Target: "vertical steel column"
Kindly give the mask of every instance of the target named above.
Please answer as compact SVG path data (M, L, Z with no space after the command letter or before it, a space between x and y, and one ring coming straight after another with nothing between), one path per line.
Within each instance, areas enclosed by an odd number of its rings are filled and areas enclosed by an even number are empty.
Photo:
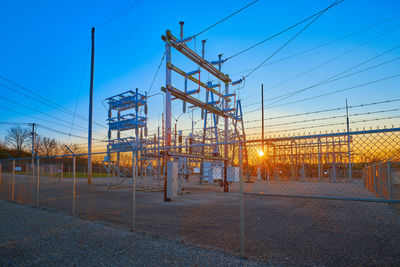
M94 68L94 43L95 33L95 29L93 26L91 33L92 42L91 57L91 65L90 86L89 107L89 115L88 136L88 184L90 185L92 182L92 159L91 155L92 151L92 132L93 104L93 88Z
M136 151L132 150L132 179L133 177L132 186L132 231L135 231L136 210L136 156L135 158Z
M160 178L161 180L160 174L161 168L160 151L160 127L158 127L157 130L157 150L158 166L158 171L157 169L158 175L158 184L160 187Z
M40 164L39 160L40 160L38 156L37 159L37 171L36 188L36 206L39 207L39 190L40 176L39 178L40 174Z
M318 179L321 180L321 142L320 138L317 139L318 151Z
M388 195L388 199L392 199L392 189L391 174L392 174L391 169L391 163L388 159L387 166L387 183Z
M165 102L166 100L165 107L165 143L166 147L171 147L171 118L172 114L171 105L171 94L170 90L172 86L171 73L171 69L168 67L171 62L171 48L170 41L171 33L167 29L166 35L167 39L166 40L166 92L165 90L166 95ZM164 201L171 201L167 196L167 169L165 168L164 178ZM169 155L165 155L166 162L165 163L165 167L166 167L169 159ZM170 151L165 151L166 154Z
M352 172L351 155L351 150L350 139L351 139L350 135L349 120L348 111L348 107L347 98L346 100L346 113L347 131L348 155L348 170L349 182L353 181L352 180Z
M243 173L242 154L242 144L240 144L239 147L239 172L240 192L240 251L241 257L244 257L244 234L245 236L244 230L245 232L244 225L244 203L243 184Z
M373 178L373 188L375 193L377 192L376 179L376 170L375 166L372 166Z
M294 160L293 156L294 158L293 151L293 141L290 142L291 159L291 178L293 181L294 177Z
M227 159L229 155L229 154L228 147L229 149L228 140L229 142L228 133L229 126L228 123L228 117L225 117L224 126L224 143L225 141L224 150L225 158ZM224 192L228 192L229 190L229 188L227 180L227 170L228 160L225 160L224 169ZM226 96L229 95L229 85L227 82L225 85L225 94ZM225 98L224 103L225 103L224 106L225 112L228 112L228 107L229 109L228 102Z
M379 180L378 178L379 182L379 193L382 198L382 182L383 178L382 180L381 164L379 164L378 167L378 172Z
M11 200L14 201L14 194L15 178L15 160L12 160L12 196Z
M77 156L73 155L73 186L73 192L72 209L72 215L75 216L76 205L75 201L76 197L76 166L76 157Z

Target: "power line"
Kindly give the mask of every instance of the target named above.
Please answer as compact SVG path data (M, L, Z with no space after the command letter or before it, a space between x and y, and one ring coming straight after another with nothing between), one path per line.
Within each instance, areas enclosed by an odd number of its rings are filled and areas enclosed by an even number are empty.
M275 124L265 125L265 127L270 127L285 126L289 125L296 124L311 122L319 121L324 120L330 120L335 119L348 117L345 115L340 115L338 116L334 116L318 118L290 122L280 123ZM383 110L367 112L352 114L348 116L350 117L354 117L366 115L377 114L392 112L399 111L400 109L389 109L387 110ZM256 128L259 128L259 126L255 127L251 127L246 129ZM260 121L262 120L257 120Z
M45 113L41 111L37 110L33 108L17 102L2 96L0 96L0 98L17 105L21 106L25 108L33 111L36 112L40 113L55 120L64 122L68 124L70 123L67 121L56 117ZM80 128L84 130L88 130L87 129L81 126L77 125ZM68 127L70 126L66 126L64 127Z
M313 47L293 54L274 61L268 63L263 66L263 67L268 66L287 60L307 53L318 49L329 45L342 40L353 36L381 25L388 22L400 17L400 14L398 14L374 24L368 26L356 31L338 38ZM252 68L243 71L232 74L231 77L248 72L252 70ZM272 88L267 88L270 89Z
M0 106L0 109L6 110L11 112L25 116L30 117L36 120L43 121L54 125L58 125L62 127L69 128L69 126L53 121L48 120L40 117L38 117L31 115L18 111L13 110L2 106ZM83 131L81 130L76 128L72 128L77 131ZM103 134L97 133L95 134L103 136Z
M335 123L319 125L307 126L299 128L297 128L282 130L273 131L265 132L266 133L278 133L296 131L301 130L318 128L325 127L341 125L345 125L348 123L346 122L342 122L340 123ZM390 117L378 118L370 119L366 119L357 121L353 121L352 124L359 123L363 123L367 122L384 120L395 119L400 118L400 116L394 116ZM253 135L257 135L260 133L257 133L253 134L247 134L247 136ZM258 127L252 127L255 128L260 128L260 126Z
M249 47L225 59L225 61L226 61L233 58L254 48L264 43L265 42L270 40L282 34L291 29L296 27L301 24L313 18L314 17L324 13L326 11L332 7L344 1L345 0L340 0L342 1L337 2L326 8L310 16L283 30Z
M161 60L159 65L157 69L151 84L149 90L148 89L148 94L149 94L157 77L159 71L164 60L166 53L165 51L164 53Z
M208 27L191 37L191 39L196 37L201 34L207 31L221 23L226 20L233 16L249 7L259 1L257 0L254 1L241 8L228 16Z
M353 52L358 49L375 40L394 30L399 29L400 25L397 25L396 27L372 39L367 41L360 45L345 52L334 57L315 66L311 68L284 81L278 83L274 85L267 88L267 90L270 90L292 81L319 68L333 62L342 57Z
M307 115L322 113L334 111L337 111L346 109L346 107L338 107L336 108L328 109L313 111L301 113L291 114L280 116L270 117L263 119L266 121L272 120L285 118L296 117ZM360 104L347 107L350 109L375 105L390 103L400 101L400 99L391 99L389 100ZM259 119L255 120L250 120L244 122L246 123L251 122L262 121Z
M295 103L301 102L318 98L330 95L337 93L354 89L362 87L368 85L372 84L391 79L395 78L400 76L400 72L399 74L397 74L389 76L379 79L371 81L366 83L360 84L342 89L322 94L315 96L302 99L295 101L285 103L273 106L268 107L267 109L271 109L271 108L283 106ZM253 110L247 113L248 114L260 110L258 109L254 110Z
M305 88L294 91L290 93L284 94L283 95L267 99L267 101L273 100L279 98L281 98L273 102L268 104L268 106L271 105L275 104L291 97L295 95L311 89L320 86L345 78L364 72L372 69L378 67L388 64L400 59L400 57L395 58L375 65L358 71L353 72L349 74L337 77L339 75L356 68L360 66L369 62L378 57L375 57L368 60L367 60L362 63L348 69L338 74L332 76L316 84L309 86ZM384 54L378 55L380 56L385 54L387 53L382 53ZM397 48L400 47L399 45ZM333 78L336 77L338 78Z
M98 29L114 20L122 15L126 13L141 2L143 0L139 0L135 2L127 8L123 10L115 15L106 20L102 23L97 26L96 28Z
M42 96L27 88L20 85L1 75L0 74L0 79L2 79L15 86L26 91L35 96L38 97L46 102L47 102L46 105L59 110L67 114L72 115L73 115L73 112L50 100ZM77 114L76 117L82 120L86 121L89 119L81 115ZM98 123L94 122L95 124L104 128L108 128L107 127Z
M42 128L43 128L47 130L55 132L61 134L74 137L77 138L83 139L85 140L88 138L86 137L80 136L72 134L71 134L58 130L45 126L41 125L37 125L40 126ZM100 140L98 139L97 139L98 141Z
M305 30L310 26L320 17L329 9L333 7L335 5L344 1L344 0L339 1L337 0L334 3L328 7L322 12L317 15L312 21L305 26L299 31L291 38L268 57L260 64L257 66L251 71L246 75L245 74L244 79L248 78L253 73L262 66L270 59L274 56L291 42L297 37Z
M78 91L78 95L76 100L75 107L71 123L70 134L71 134L75 119L76 115L77 108L81 90L82 88L84 77L85 72L88 60L88 57L90 49L90 45L89 44L86 54L84 64L81 77L80 83Z

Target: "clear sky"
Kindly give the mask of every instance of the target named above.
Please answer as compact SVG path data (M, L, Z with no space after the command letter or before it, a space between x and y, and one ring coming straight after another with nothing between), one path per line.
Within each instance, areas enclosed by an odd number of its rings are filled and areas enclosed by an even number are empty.
M107 113L101 101L110 96L135 88L143 92L148 91L164 51L164 44L161 38L167 28L179 36L179 21L185 21L185 36L195 34L252 1L165 1L143 0L117 18L103 25L106 21L135 3L135 1L5 1L0 1L0 75L71 111L88 117L90 31L92 26L96 27L96 42L94 96L94 121L105 126ZM389 0L347 0L328 11L263 66L247 78L243 88L236 90L243 102L245 121L260 119L260 86L264 84L265 111L266 117L305 112L344 106L346 97L351 105L400 98L398 87L400 70L400 37L400 17L393 17L400 14L400 2ZM206 50L206 59L215 60L220 53L228 57L307 17L331 4L332 0L276 1L260 0L252 6L196 38L189 46L200 51L201 39L207 39ZM6 85L20 92L30 94L0 78L0 122L35 122L39 124L38 132L43 135L74 142L83 143L84 139L73 138L45 130L41 125L69 133L73 117L62 111L34 100L2 86ZM301 29L300 26L226 62L222 69L234 79L238 79L263 61ZM313 85L343 72L340 77L360 70L364 71L305 91L275 104L269 99ZM158 95L150 99L149 131L154 131L159 123L162 110L162 96ZM188 114L181 115L181 103L173 102L174 118L179 116L178 129L190 128L191 120ZM322 97L285 105L279 105L382 79L384 80ZM174 52L172 56L174 64L188 71L195 69L195 65ZM158 93L165 82L165 64L163 64L152 88L150 94ZM72 134L86 137L87 121L75 118ZM354 127L365 127L398 124L396 119L356 124L359 119L354 116ZM395 109L399 102L355 110L354 114L367 111ZM319 124L320 121L280 127L269 126L267 132ZM106 130L95 124L95 139L105 139ZM372 118L400 116L399 111L367 117ZM338 40L289 59L284 58L309 49L333 41ZM173 76L174 86L183 90L183 81ZM296 118L270 121L265 124L293 122ZM335 113L324 114L304 119L344 114L342 110ZM259 126L259 122L247 124L250 133L259 130L250 128ZM9 125L0 125L0 139L4 134ZM200 111L195 111L195 120L200 119ZM347 72L343 71L362 63L365 63ZM348 36L363 29L364 31ZM20 106L10 100L26 106Z

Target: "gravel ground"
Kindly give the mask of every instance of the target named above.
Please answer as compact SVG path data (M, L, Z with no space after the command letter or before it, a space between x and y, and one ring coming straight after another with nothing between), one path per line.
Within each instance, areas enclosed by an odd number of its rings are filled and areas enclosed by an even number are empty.
M135 265L143 266L262 266L256 262L228 255L222 252L208 249L202 249L140 233L136 233L108 226L101 223L92 222L54 212L22 205L0 200L0 266L72 266L76 265L97 266Z
M376 203L264 197L244 195L245 255L258 262L269 264L305 266L366 266L371 265L400 266L400 228L399 205ZM136 191L136 229L142 233L146 232L180 244L183 239L185 245L192 245L206 249L217 248L233 255L239 255L240 226L238 185L232 184L230 193L223 193L221 187L214 185L198 185L193 183L183 185L187 193L180 196L172 202L162 202L162 192L152 192ZM132 204L130 187L108 191L105 189L106 179L93 179L93 185L88 186L85 180L78 179L76 190L76 212L79 217L97 222L101 221L120 228L127 229L131 227ZM249 192L358 197L375 198L376 196L363 187L361 181L350 183L284 182L280 183L261 181L244 185L244 191ZM71 215L72 195L71 179L40 178L40 206ZM31 178L17 175L15 187L15 201L22 204L32 204L34 199L34 187ZM0 188L0 198L11 199L11 185L5 174Z

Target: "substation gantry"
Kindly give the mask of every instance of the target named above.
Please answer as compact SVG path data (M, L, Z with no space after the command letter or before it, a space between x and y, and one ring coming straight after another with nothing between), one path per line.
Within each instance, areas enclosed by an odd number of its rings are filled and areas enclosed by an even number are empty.
M109 189L113 186L120 186L123 181L132 176L132 170L120 166L120 153L123 152L133 151L135 149L141 149L145 144L144 140L147 136L147 116L148 112L147 99L147 94L140 94L137 88L135 91L131 90L125 92L108 98L106 99L108 106L108 135L107 156L103 162L104 167L105 166L109 173L112 172L116 174L111 176L109 183ZM121 138L121 132L128 130L135 130L135 137L127 137ZM112 161L111 154L116 152L116 159ZM113 132L116 132L116 138L113 139ZM143 128L144 130L144 137L143 137Z
M181 28L179 39L172 34L168 29L162 39L165 43L166 67L166 86L161 88L165 95L165 147L171 147L171 118L172 114L171 105L172 100L181 100L183 104L183 113L192 108L200 108L203 122L202 145L201 153L202 161L201 167L204 173L203 161L206 160L212 161L223 166L223 185L225 193L229 191L227 176L227 166L233 164L230 159L233 152L228 142L237 140L244 141L246 137L243 122L243 116L240 99L236 99L236 94L230 92L229 87L241 84L243 79L233 82L230 77L221 71L222 65L225 61L220 54L216 61L207 61L205 58L205 40L202 41L202 55L200 55L187 46L187 43L194 39L194 37L183 37L183 22L180 22ZM173 48L184 56L189 59L197 65L197 69L187 72L172 64L172 53L171 48ZM173 85L172 78L172 72L176 73L184 78L183 90L178 89ZM212 81L203 82L200 77L206 77L209 75L215 77L218 82L213 84ZM165 178L164 199L168 202L167 190L168 184L166 176ZM224 127L221 133L218 126L220 116L224 121ZM200 100L200 93L202 89L205 90L205 100ZM167 162L171 156L172 150L166 151ZM188 82L192 83L197 89L189 90ZM244 151L245 165L247 161L247 151L244 146ZM230 120L233 127L233 135L230 131ZM186 107L187 103L193 106ZM212 149L207 146L204 145L209 144ZM223 146L218 144L223 142Z

